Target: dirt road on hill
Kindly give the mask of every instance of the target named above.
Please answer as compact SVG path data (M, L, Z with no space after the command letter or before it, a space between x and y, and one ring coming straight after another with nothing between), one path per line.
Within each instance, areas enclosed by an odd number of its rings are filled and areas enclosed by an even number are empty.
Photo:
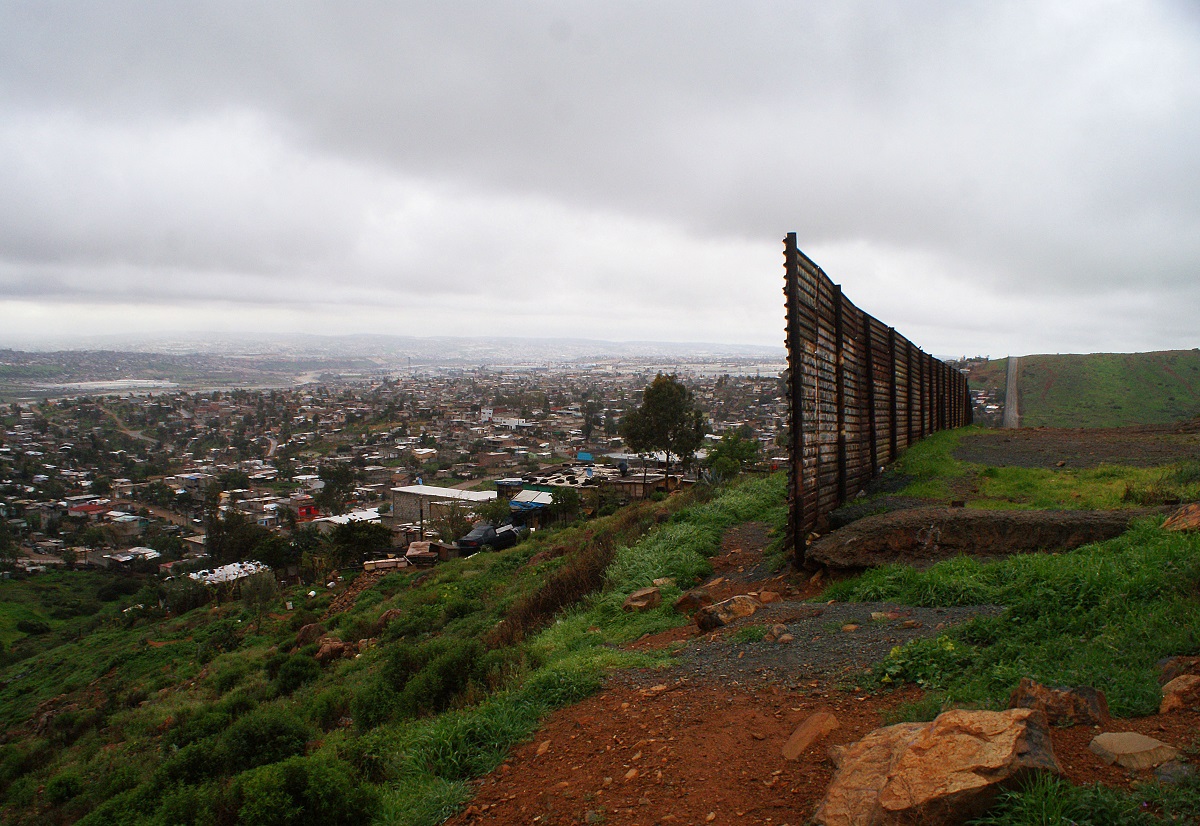
M1005 405L1002 421L1002 427L1006 429L1016 429L1020 427L1018 382L1019 364L1019 357L1011 356L1008 359L1006 378Z
M768 538L763 526L751 523L730 530L714 563L714 598L773 589L787 597L715 634L700 634L693 625L638 640L631 648L679 648L679 664L665 669L616 672L598 695L552 714L532 741L515 749L499 769L475 782L476 796L467 809L447 822L456 826L515 826L519 824L760 824L764 826L799 826L809 821L834 772L827 747L855 741L873 729L895 721L899 707L921 700L922 690L911 686L877 694L862 690L855 680L908 635L937 634L949 625L990 608L936 610L860 604L831 605L800 602L820 589L805 578L765 575L761 552ZM1053 749L1070 781L1125 787L1144 777L1101 763L1087 748L1097 729L1052 728ZM1133 730L1181 745L1192 744L1200 714L1190 713L1113 721L1108 730ZM782 757L782 746L800 723L817 711L831 711L840 726L790 762ZM740 628L785 623L796 638L792 643L737 642Z

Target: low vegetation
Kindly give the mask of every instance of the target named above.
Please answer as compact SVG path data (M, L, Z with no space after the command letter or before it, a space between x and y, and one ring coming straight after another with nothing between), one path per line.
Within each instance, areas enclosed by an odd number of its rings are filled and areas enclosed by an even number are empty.
M987 564L963 557L940 563L922 572L906 566L887 566L830 587L824 598L853 601L886 600L921 606L1002 605L1008 609L997 617L980 617L935 639L919 640L893 651L877 672L881 681L906 680L943 693L954 702L1000 708L1020 678L1027 676L1048 684L1103 686L1115 716L1153 714L1160 700L1155 663L1163 657L1193 653L1200 644L1200 619L1195 595L1200 585L1200 535L1163 532L1154 520L1142 520L1120 538L1060 554L1019 555Z
M961 440L987 432L978 427L939 432L913 445L874 485L889 495L929 500L932 505L944 505L959 499L969 507L985 509L1042 509L1097 510L1169 505L1200 499L1200 462L1191 459L1160 467L1136 467L1109 464L1090 469L1001 467L979 465L954 458ZM855 503L855 508L869 508L873 499Z
M636 615L620 610L625 595L657 578L674 578L667 597L703 577L725 527L749 519L783 520L783 480L777 476L624 508L612 516L537 536L508 551L453 561L427 571L389 574L362 593L351 610L322 619L332 595L294 588L280 594L266 612L242 599L164 614L149 588L108 604L86 589L80 596L98 612L62 621L47 615L51 606L68 598L55 578L4 584L29 598L12 602L48 624L50 637L0 672L0 724L11 733L0 749L0 789L5 823L151 824L438 823L468 799L466 781L497 766L512 745L530 736L546 712L594 693L609 668L663 663L663 656L624 651L615 645L683 622L668 606ZM312 633L301 629L321 621L328 636L360 646L360 656L319 665ZM51 590L34 594L39 582Z

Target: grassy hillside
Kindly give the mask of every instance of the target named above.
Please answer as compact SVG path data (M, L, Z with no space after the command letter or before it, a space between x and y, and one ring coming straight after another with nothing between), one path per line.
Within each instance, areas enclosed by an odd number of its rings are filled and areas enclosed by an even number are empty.
M1130 354L1034 355L1021 358L1018 381L1022 427L1110 427L1138 424L1166 424L1200 415L1200 349ZM1006 363L1002 361L993 362L998 368Z
M16 824L227 824L374 823L419 826L439 823L471 796L466 781L498 766L511 745L531 735L544 713L596 691L608 667L655 664L664 656L621 650L620 644L685 621L670 607L675 596L707 573L725 527L755 518L783 524L784 479L779 474L721 490L706 489L625 508L612 516L536 536L512 549L444 563L431 570L391 573L361 593L350 609L327 616L334 593L297 587L279 595L265 614L239 599L168 614L158 607L165 585L147 577L138 593L119 595L111 580L81 578L78 601L64 587L73 575L3 584L3 630L15 643L0 674L0 821ZM673 577L660 608L633 615L620 610L626 595L660 577ZM321 663L314 638L324 634L358 647L358 656ZM324 631L298 633L319 621Z

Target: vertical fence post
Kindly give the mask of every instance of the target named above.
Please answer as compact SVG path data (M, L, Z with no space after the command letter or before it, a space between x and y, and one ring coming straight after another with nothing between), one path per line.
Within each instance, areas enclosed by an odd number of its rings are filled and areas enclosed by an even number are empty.
M845 410L845 364L844 329L844 303L841 285L834 285L833 294L835 305L835 348L837 431L837 500L839 504L846 500L847 492L847 444Z
M913 357L913 344L906 340L905 351L906 379L906 447L910 447L914 441L914 434L913 421L915 404L913 396L914 392Z
M804 495L804 440L803 389L803 347L800 320L799 260L795 233L788 233L785 239L785 268L786 342L788 354L788 395L790 412L788 497L789 503L788 541L792 544L794 560L798 568L804 565L806 546Z
M874 372L874 349L872 320L869 316L864 321L864 340L863 383L865 384L867 404L870 471L868 478L874 478L878 467L877 444L877 426L876 421L877 411Z
M889 463L894 462L898 455L898 413L896 343L896 333L894 327L889 327L888 331L889 407Z

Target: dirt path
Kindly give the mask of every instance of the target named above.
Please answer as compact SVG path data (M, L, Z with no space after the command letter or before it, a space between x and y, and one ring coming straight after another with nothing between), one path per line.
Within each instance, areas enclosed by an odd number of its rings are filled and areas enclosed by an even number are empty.
M1005 405L1002 421L1002 427L1006 429L1016 429L1020 427L1018 382L1019 364L1019 358L1011 355L1008 359L1006 378Z
M616 672L598 695L551 715L532 741L515 749L501 768L476 782L476 799L449 823L458 826L534 824L760 824L764 826L799 826L809 821L833 774L827 747L855 741L874 728L896 721L901 710L925 696L913 685L874 694L857 683L895 645L997 608L924 609L882 604L814 604L800 601L818 593L824 582L766 573L761 553L769 538L764 525L749 523L728 531L709 583L715 598L773 590L786 597L712 635L688 626L638 640L630 648L675 648L679 663L665 669ZM1053 748L1069 780L1081 784L1098 782L1121 788L1152 777L1105 765L1087 749L1098 728L1052 728ZM1197 746L1200 713L1112 721L1107 731L1139 731L1182 747ZM781 749L796 727L816 711L831 711L840 726L792 761L784 759ZM744 640L746 627L784 623L796 638L789 644Z

